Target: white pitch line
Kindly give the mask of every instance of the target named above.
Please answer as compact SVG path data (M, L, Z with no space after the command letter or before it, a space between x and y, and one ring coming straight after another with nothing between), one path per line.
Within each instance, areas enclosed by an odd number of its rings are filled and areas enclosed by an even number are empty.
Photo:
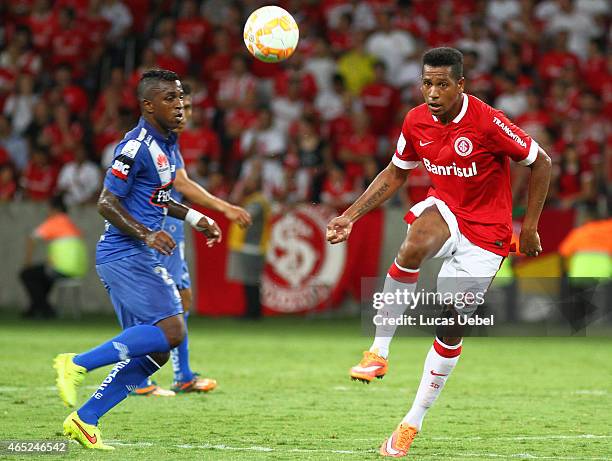
M372 453L379 451L375 449L363 450L349 450L315 449L300 448L284 449L259 446L239 447L231 446L224 444L207 444L184 444L174 445L175 448L193 450L201 449L204 450L216 450L254 452L298 453L326 453L356 455L362 455ZM489 453L470 453L454 452L453 458L476 459L501 459L544 460L577 461L612 461L611 457L584 457L562 456L545 456L535 455L528 453L507 454ZM120 446L148 447L155 446L155 444L147 442L130 443L113 440L109 440L108 443ZM434 456L439 457L439 453Z

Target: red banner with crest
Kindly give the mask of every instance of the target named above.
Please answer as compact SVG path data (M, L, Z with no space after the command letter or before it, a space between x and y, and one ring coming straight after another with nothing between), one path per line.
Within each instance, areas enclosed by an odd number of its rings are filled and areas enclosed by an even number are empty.
M325 229L328 221L337 215L337 211L321 205L301 205L275 214L271 218L271 229L265 268L262 275L261 294L264 313L273 315L280 314L302 313L335 307L348 293L359 298L361 278L378 276L379 263L383 234L384 211L377 210L368 214L355 224L347 244L329 245L325 239ZM196 294L196 305L198 313L206 315L241 315L244 311L244 296L241 284L227 280L226 275L228 252L225 240L212 248L206 247L204 237L195 233L196 270L193 278ZM216 220L226 236L229 226L227 219L218 213L206 212Z

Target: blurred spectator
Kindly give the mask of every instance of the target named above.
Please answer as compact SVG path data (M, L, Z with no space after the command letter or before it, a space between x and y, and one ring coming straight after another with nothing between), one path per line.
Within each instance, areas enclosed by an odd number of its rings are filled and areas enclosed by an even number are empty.
M39 74L42 68L42 61L38 52L33 48L31 30L23 26L18 26L6 48L0 55L0 67L15 73L15 75L22 73L26 73L30 75L35 76Z
M323 178L326 166L331 165L331 155L328 143L322 138L318 132L315 119L311 116L307 116L299 121L297 135L293 144L292 149L295 153L298 170L296 174L300 184L307 184L310 192L306 194L306 199L315 202L319 202Z
M68 64L60 64L55 72L55 79L56 87L60 94L63 103L67 104L70 110L71 114L81 117L85 116L88 110L89 105L87 95L82 87L73 82L72 73L72 67Z
M345 169L342 163L335 162L329 169L322 186L321 199L321 203L325 204L336 209L340 214L347 209L353 202L361 191L355 188L355 182L345 173Z
M392 18L392 13L388 12L378 14L378 27L370 36L366 42L366 51L375 56L380 60L384 61L387 67L387 77L392 78L401 62L403 62L405 57L413 55L416 50L416 42L410 33L393 27L391 20Z
M248 70L246 58L242 55L235 55L231 61L231 68L228 74L220 81L217 96L217 102L220 108L228 110L243 104L245 100L250 94L255 92L256 84L256 80Z
M462 52L473 51L477 53L478 59L476 65L471 68L481 73L489 72L497 65L497 48L494 41L490 38L486 26L480 21L474 19L471 23L466 36L458 40L455 44ZM465 65L464 69L469 69Z
M486 2L486 16L487 22L496 33L500 33L503 31L502 27L507 21L516 17L520 14L520 2L517 0L490 0Z
M33 145L31 149L30 159L26 166L21 178L21 187L24 193L24 198L35 201L45 201L51 198L54 192L58 173L57 168L51 162L49 153L47 148L40 145Z
M72 119L67 105L63 104L58 104L53 111L53 122L43 129L43 136L46 144L50 147L50 151L53 161L60 165L62 165L74 159L74 153L77 146L82 140L84 133L83 129L80 123Z
M46 52L50 46L52 37L58 26L57 21L57 17L55 13L52 9L52 4L50 0L34 0L32 11L26 23L32 32L32 41L36 50L40 52Z
M374 65L376 58L365 51L365 41L366 35L362 32L356 32L354 35L353 46L343 54L341 54L337 62L337 66L338 74L341 75L346 85L347 90L353 95L359 95L364 86L374 80ZM419 76L420 74L420 65L419 67Z
M282 188L283 176L282 160L281 157L285 154L287 146L286 136L283 132L272 124L272 112L268 107L261 109L256 125L248 130L242 135L241 142L241 150L245 159L240 177L244 178L250 175L255 163L261 163L261 171L264 193L269 197L273 197L273 191Z
M7 98L4 108L4 114L12 120L12 129L15 134L20 135L26 130L32 120L33 116L34 107L39 98L34 92L34 80L32 76L24 73L17 78L16 91Z
M63 194L65 202L67 206L79 205L87 203L93 203L96 201L101 184L101 175L99 167L88 159L85 149L82 145L78 145L74 151L75 155L74 161L65 164L60 171L58 179L57 190Z
M352 180L361 180L365 174L366 163L376 162L377 145L377 141L375 137L369 130L369 118L365 112L354 112L352 116L352 133L344 137L340 145L339 160L345 163L347 176Z
M16 173L13 167L9 163L5 163L0 165L0 202L7 202L12 200L15 196L17 189Z
M186 127L179 138L179 144L186 168L190 171L203 158L209 161L219 162L220 158L220 149L219 138L216 132L210 129L207 125L203 109L197 106L193 108L192 116Z
M336 68L336 64L330 52L330 48L327 42L320 36L315 43L313 55L306 60L304 66L304 70L315 78L317 88L319 92L328 92L331 88L332 82L332 78L335 73Z
M319 92L314 102L314 105L317 111L325 121L329 121L335 119L343 114L348 101L353 100L347 92L344 80L341 75L337 74L332 77L332 88L328 91L319 91Z
M600 37L603 33L591 16L577 9L571 0L558 0L557 4L559 8L552 14L546 18L546 30L552 34L564 31L569 34L568 49L582 59L586 59L587 55L589 39L596 37Z
M528 100L525 92L520 90L518 86L518 83L513 76L505 75L499 79L501 92L500 93L495 100L494 105L496 108L502 110L506 115L512 119L514 119L527 111L528 107Z
M290 126L301 118L304 110L304 104L300 97L300 90L299 81L295 80L291 80L289 83L286 95L275 97L271 104L271 109L274 115L274 125L285 133L288 133Z
M60 196L55 196L49 202L48 216L44 222L37 227L27 239L26 244L26 254L24 264L20 277L30 299L30 306L23 316L30 318L38 317L51 318L56 316L55 311L48 301L48 296L55 282L62 278L81 278L87 273L88 267L87 249L82 237L82 233L70 218ZM48 243L48 258L46 263L33 265L32 260L35 245L40 239Z
M579 205L584 205L592 202L594 189L593 188L593 173L588 165L581 161L576 148L573 144L569 144L564 148L556 176L557 197L562 208L573 208Z
M180 11L180 15L176 23L176 28L177 38L188 45L190 56L193 61L198 62L203 58L210 39L212 31L211 26L207 19L199 14L198 7L198 3L194 0L187 0L182 3Z
M228 237L228 244L230 251L228 258L227 275L228 279L243 283L246 306L245 319L254 320L261 318L260 286L261 276L263 272L269 234L269 227L270 205L266 197L262 192L262 179L260 167L253 163L253 169L244 179L238 190L233 195L233 201L247 210L252 218L252 224L247 228L242 228L235 223L231 224Z
M28 146L25 140L12 131L11 123L9 118L3 115L0 115L0 146L10 157L11 162L20 170L24 168L28 158Z
M119 41L126 35L133 23L133 18L129 8L127 8L120 0L102 0L101 12L100 13L111 25L107 38L107 42L111 43Z
M64 7L59 10L58 15L58 26L51 39L51 64L55 67L61 64L68 64L73 70L74 75L78 78L82 77L85 72L85 64L88 51L88 41L87 32L80 27L79 23L76 19L75 11L69 7Z
M385 136L399 106L399 91L386 81L386 67L383 61L379 61L374 65L375 76L375 80L363 88L361 95L361 101L370 121L370 131L377 136Z

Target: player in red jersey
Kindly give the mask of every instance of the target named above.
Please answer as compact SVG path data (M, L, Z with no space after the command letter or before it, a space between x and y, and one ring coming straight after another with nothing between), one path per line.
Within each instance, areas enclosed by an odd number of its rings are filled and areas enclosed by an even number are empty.
M407 235L385 280L384 294L415 292L420 265L429 258L438 257L444 260L438 279L438 292L458 294L472 293L472 302L445 306L444 317L456 319L472 314L509 251L512 233L509 159L531 168L528 205L519 240L520 252L535 257L542 251L537 226L548 189L551 170L551 159L528 135L509 121L504 114L472 96L464 93L463 55L454 48L433 48L424 54L421 88L425 103L409 111L405 118L392 160L350 208L327 224L327 239L333 244L345 241L349 236L354 222L392 196L405 182L409 171L422 162L433 184L425 200L413 206L405 217L408 227ZM437 329L434 343L427 356L421 381L412 407L394 432L380 447L382 456L404 457L421 426L427 411L437 398L457 362L461 351L463 330L456 326ZM392 322L402 316L408 305L398 301L386 304L379 310L375 340L359 364L350 370L351 378L368 382L387 373L389 345L396 328Z

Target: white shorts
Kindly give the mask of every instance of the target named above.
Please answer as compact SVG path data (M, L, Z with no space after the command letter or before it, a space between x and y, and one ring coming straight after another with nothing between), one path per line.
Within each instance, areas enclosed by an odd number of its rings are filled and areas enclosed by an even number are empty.
M423 201L416 204L409 211L415 218L421 215L426 208L435 205L447 224L451 235L434 257L443 259L443 263L438 275L437 288L438 293L452 293L455 297L464 295L468 293L473 293L479 301L484 298L484 294L498 271L504 258L472 243L461 233L455 216L443 201L434 197L429 197ZM455 307L458 312L468 315L474 312L481 302L470 303L462 302L455 302ZM473 296L468 296L468 302Z

